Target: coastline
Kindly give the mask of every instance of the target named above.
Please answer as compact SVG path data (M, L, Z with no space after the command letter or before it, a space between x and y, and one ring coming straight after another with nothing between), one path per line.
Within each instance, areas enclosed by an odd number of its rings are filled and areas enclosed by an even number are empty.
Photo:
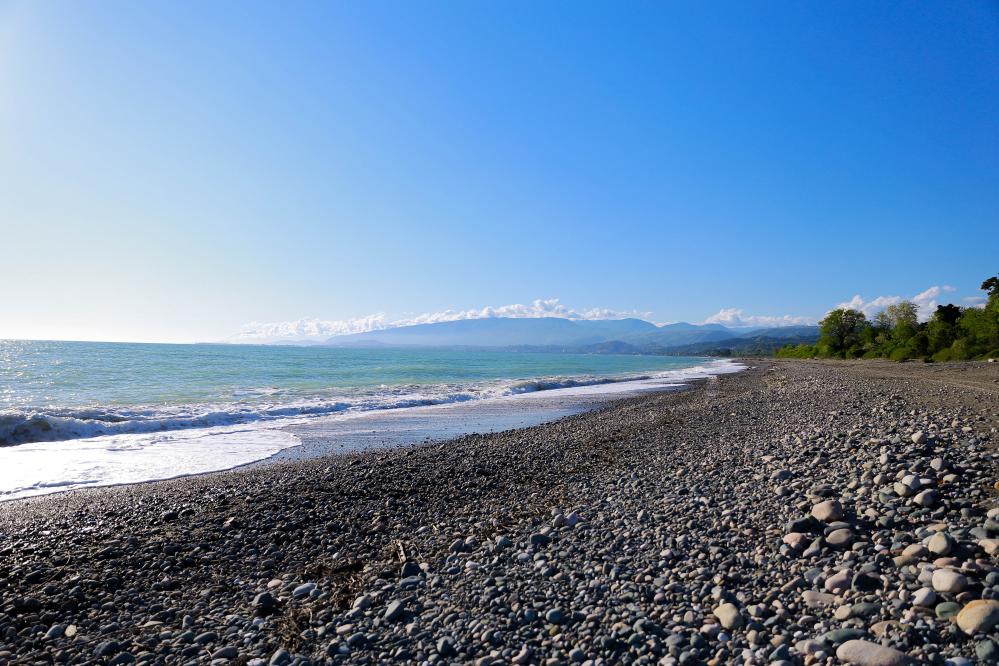
M465 435L527 427L590 410L622 397L652 391L677 390L690 380L719 373L736 372L743 367L736 362L704 360L698 365L632 376L576 377L528 380L509 380L507 384L522 384L523 392L446 403L397 407L303 417L292 416L261 423L240 423L208 428L185 428L148 433L126 434L71 440L29 443L0 447L0 501L83 489L173 479L253 465L386 448L426 441L442 441Z
M754 660L815 663L839 652L876 645L919 659L976 658L993 629L969 636L913 601L927 568L957 570L966 582L960 592L936 591L938 602L964 606L997 590L999 576L984 543L995 508L997 369L981 364L942 368L752 360L750 369L698 383L685 391L628 397L595 410L524 429L459 437L452 441L257 466L173 480L52 495L0 503L5 599L0 622L0 659L35 660L79 655L107 662L123 653L140 662L239 659L249 663L471 660L478 663L609 662L624 658L674 662ZM925 507L889 490L897 472L912 468L933 479L937 498ZM939 530L953 543L944 557L928 555L924 544ZM830 499L840 504L842 517L802 519Z

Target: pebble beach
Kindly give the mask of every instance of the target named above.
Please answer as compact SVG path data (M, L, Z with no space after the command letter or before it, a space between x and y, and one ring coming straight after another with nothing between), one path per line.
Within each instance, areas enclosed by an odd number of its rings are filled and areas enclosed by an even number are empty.
M196 664L442 663L505 664L973 664L999 661L999 365L751 360L743 372L703 379L683 391L641 395L539 426L357 454L284 462L161 482L78 491L0 504L0 663Z

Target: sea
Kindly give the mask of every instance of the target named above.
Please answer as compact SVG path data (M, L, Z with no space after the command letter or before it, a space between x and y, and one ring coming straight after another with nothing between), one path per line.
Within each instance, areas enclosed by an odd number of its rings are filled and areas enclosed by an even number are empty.
M588 409L608 399L646 391L675 389L690 379L737 371L743 367L730 361L692 357L492 351L460 349L350 348L319 346L164 344L0 340L0 500L88 487L155 480L226 469L275 458L306 457L530 425Z

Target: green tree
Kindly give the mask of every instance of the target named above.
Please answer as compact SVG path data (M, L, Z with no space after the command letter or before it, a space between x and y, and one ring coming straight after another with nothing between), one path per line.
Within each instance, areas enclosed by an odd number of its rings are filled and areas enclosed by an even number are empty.
M980 287L982 291L987 291L989 300L992 301L999 298L999 276L994 276L985 280Z
M945 361L992 357L999 357L999 274L983 281L980 288L988 294L984 306L962 308L952 304L938 306L928 321L921 324L918 319L919 307L911 301L903 301L892 305L877 313L869 324L862 312L843 308L833 310L819 323L820 335L816 345L784 346L777 355L787 357L826 356L844 358L890 358L898 361L917 358L936 361Z
M891 325L891 336L896 343L901 343L915 336L918 331L918 306L914 303L910 301L904 301L889 306L884 310Z
M962 315L962 308L951 304L938 306L925 328L927 339L927 354L933 356L934 360L950 360L950 354L940 354L949 349L958 337L959 331L957 324Z
M862 344L862 338L869 326L864 314L856 310L839 308L830 312L819 323L820 331L819 348L824 354L843 358L860 356L863 352Z
M951 304L945 305L938 305L935 312L932 316L932 320L940 322L949 325L956 325L962 313L962 309L958 306Z

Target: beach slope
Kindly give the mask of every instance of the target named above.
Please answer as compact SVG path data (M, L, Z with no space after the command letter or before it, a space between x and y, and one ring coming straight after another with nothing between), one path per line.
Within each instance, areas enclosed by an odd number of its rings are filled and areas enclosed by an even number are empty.
M997 653L999 602L996 429L999 425L999 364L936 365L754 361L749 371L704 380L685 392L645 395L541 426L387 451L278 464L135 486L104 488L0 504L0 661L194 662L245 663L366 662L584 663L815 662L827 658L861 664L954 658L985 661Z

